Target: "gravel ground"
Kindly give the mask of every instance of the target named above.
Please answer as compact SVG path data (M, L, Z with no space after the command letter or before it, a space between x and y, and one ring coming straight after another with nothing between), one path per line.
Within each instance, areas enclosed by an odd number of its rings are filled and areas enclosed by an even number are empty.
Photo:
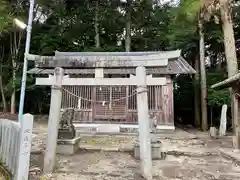
M153 172L155 180L240 180L240 167L231 161L224 158L217 153L219 148L231 147L231 139L227 137L223 139L212 139L208 137L208 135L201 134L200 138L187 138L186 133L184 131L181 137L181 134L173 135L172 138L160 138L166 151L177 151L192 152L187 156L178 156L175 154L167 155L165 160L153 161ZM43 179L70 180L127 180L143 180L139 174L139 161L135 160L132 155L128 153L118 152L88 151L79 151L73 156L57 156L57 164L56 171L52 174L42 177ZM126 146L132 146L136 139L134 136L108 136L94 137L84 136L80 145L113 147ZM47 132L46 129L46 124L37 124L36 122L34 130L32 150L42 150L45 146ZM39 180L38 168L42 166L43 155L32 155L31 162L32 171L30 173L30 180Z
M95 180L99 179L106 180L140 180L142 179L139 173L139 162L134 159L130 154L118 152L79 152L73 156L58 156L56 172L48 176L48 179L65 180ZM230 161L218 156L191 157L183 156L176 156L168 155L165 160L157 161L153 161L153 172L155 180L240 180L240 167L236 165Z

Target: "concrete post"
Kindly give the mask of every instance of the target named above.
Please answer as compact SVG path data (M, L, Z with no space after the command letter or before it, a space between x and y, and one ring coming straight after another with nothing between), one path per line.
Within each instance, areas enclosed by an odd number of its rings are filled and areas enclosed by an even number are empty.
M30 114L25 114L24 116L23 114L23 119L21 125L20 131L19 154L17 163L17 171L15 179L18 180L28 180L28 176L30 163L30 158L31 146L32 136L33 120L33 116Z
M139 133L140 153L141 167L141 171L142 175L145 179L150 180L152 179L152 163L151 148L151 144L150 127L148 115L148 100L147 87L146 68L142 66L140 66L136 68L136 75L138 80L138 84L137 93L138 91L137 98L137 107L138 115Z
M56 152L57 140L58 134L58 130L60 115L61 106L62 94L62 82L64 74L64 70L62 68L56 67L54 73L54 79L51 92L50 111L49 113L48 128L47 147L46 148L44 160L44 165L43 172L45 173L49 173L53 172L55 164Z

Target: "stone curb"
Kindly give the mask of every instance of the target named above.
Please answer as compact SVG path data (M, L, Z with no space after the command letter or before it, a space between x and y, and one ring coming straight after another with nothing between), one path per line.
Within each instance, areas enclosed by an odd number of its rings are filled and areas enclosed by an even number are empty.
M231 149L228 150L224 149L220 149L219 151L222 156L227 159L231 160L237 164L238 165L240 165L240 152L233 152L233 150Z
M127 134L123 133L83 133L79 136L82 138L83 137L98 137L115 136L123 137L125 136L136 137L139 135L136 133L125 133ZM192 135L188 137L179 137L173 136L172 138L170 134L170 136L165 135L167 134L162 134L156 133L158 139L169 140L187 140L200 139L197 136L193 135Z
M92 146L88 146L80 145L80 148L78 149L83 150L95 151L99 151L114 152L132 152L135 150L132 148L116 147L106 147Z
M191 152L175 150L167 150L169 151L165 151L167 155L181 156L196 157L209 156L214 155L218 155L218 152Z
M197 157L208 156L214 155L218 155L219 153L214 151L210 152L211 151L203 152L191 152L180 150L164 150L162 151L168 155L181 156ZM110 148L106 147L88 146L80 145L80 150L93 151L98 151L115 152L127 152L129 153L134 152L134 148L120 147L114 147Z

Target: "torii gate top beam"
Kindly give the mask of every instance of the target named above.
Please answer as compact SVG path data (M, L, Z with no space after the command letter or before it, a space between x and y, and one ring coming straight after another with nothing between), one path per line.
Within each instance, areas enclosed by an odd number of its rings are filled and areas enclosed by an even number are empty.
M175 51L159 52L150 52L146 53L142 52L133 52L125 53L121 52L109 53L103 53L99 52L87 53L89 52L71 54L56 52L56 56L45 56L33 55L31 54L27 55L28 60L34 60L36 67L47 68L53 68L57 67L68 68L104 68L106 67L111 68L118 67L136 67L140 66L151 67L159 67L168 65L168 59L179 58L181 53L180 49Z

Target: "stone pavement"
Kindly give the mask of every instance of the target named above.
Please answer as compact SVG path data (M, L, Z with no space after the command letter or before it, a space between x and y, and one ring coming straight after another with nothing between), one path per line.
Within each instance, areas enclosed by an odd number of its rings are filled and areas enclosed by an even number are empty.
M50 175L51 179L63 180L95 180L99 179L108 180L140 180L142 179L139 173L139 162L134 159L130 154L119 152L80 152L76 155L72 156L58 156L58 160L56 172ZM240 180L240 167L233 164L231 160L228 160L219 156L190 157L184 156L174 156L168 155L165 160L157 161L153 161L153 172L155 180Z
M238 164L231 159L227 158L220 153L219 149L231 148L231 137L225 137L222 139L212 139L205 135L198 136L182 131L178 130L173 135L158 135L163 144L164 150L168 153L165 160L153 161L153 172L155 180L240 180L240 168ZM133 135L125 136L114 135L110 136L97 135L93 136L86 135L82 135L82 140L79 146L84 150L80 150L73 156L57 156L57 166L56 171L52 174L47 175L44 179L69 180L98 180L143 180L139 174L139 161L135 160L130 152L137 137ZM47 132L46 125L35 125L34 132L32 151L35 151L31 158L31 168L37 167L41 168L42 164L41 160L43 159L42 154L37 154L36 152L39 152L45 148L46 138ZM31 180L39 180L39 176L36 172L31 174ZM122 150L128 150L128 152L118 152ZM93 151L94 149L99 151Z
M221 155L226 158L231 160L235 163L239 165L240 165L240 150L235 150L231 148L223 148L219 150Z

